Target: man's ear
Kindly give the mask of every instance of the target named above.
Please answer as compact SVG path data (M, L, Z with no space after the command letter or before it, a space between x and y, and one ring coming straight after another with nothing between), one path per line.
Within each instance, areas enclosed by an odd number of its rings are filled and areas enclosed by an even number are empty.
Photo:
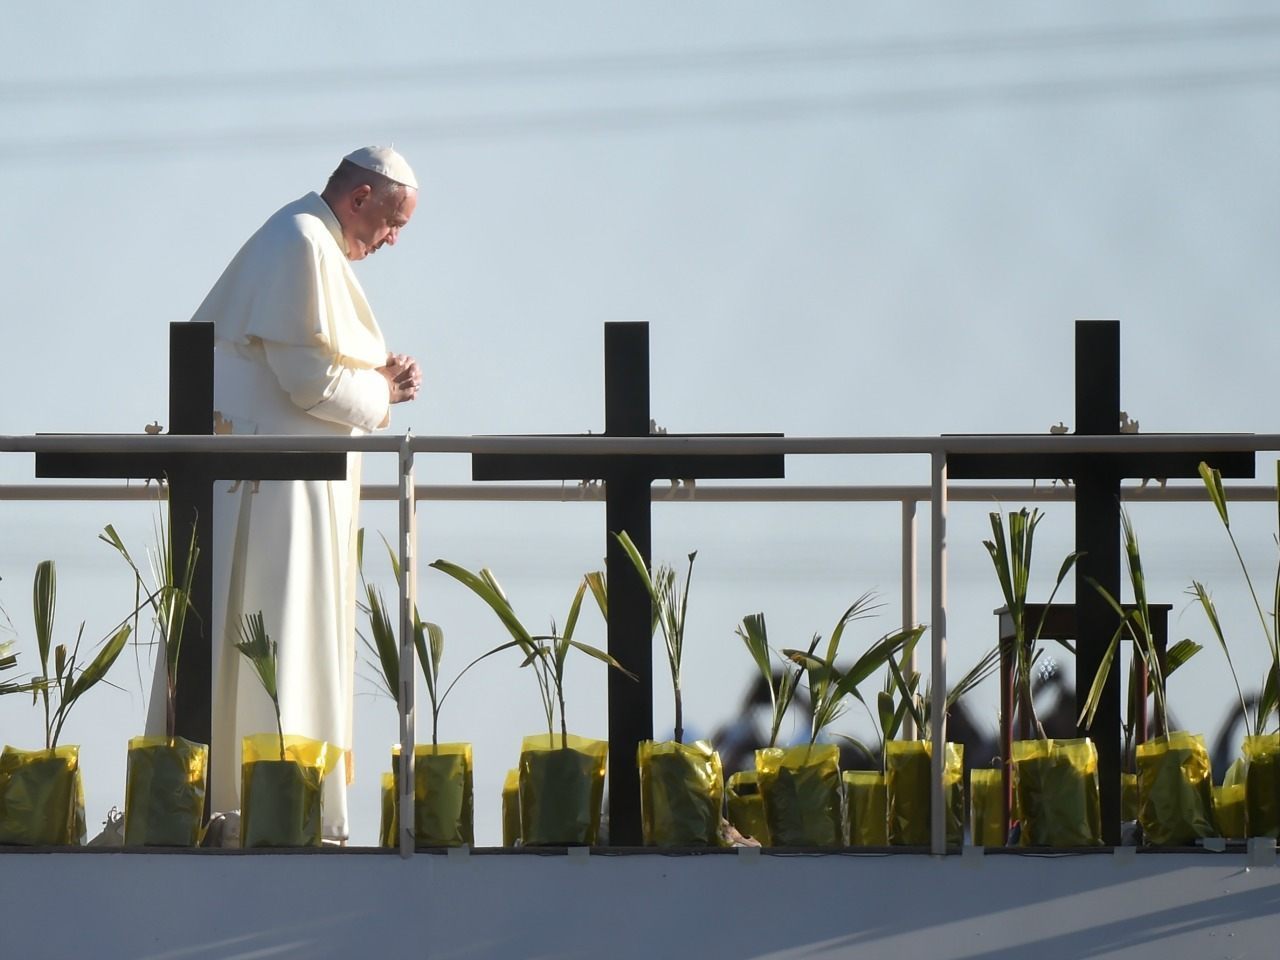
M372 194L372 186L363 184L353 190L349 195L349 201L352 208L356 210L360 209L370 198Z

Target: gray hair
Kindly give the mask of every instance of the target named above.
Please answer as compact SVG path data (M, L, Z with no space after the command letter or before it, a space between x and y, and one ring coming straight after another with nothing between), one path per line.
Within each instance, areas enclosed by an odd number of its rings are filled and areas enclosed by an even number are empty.
M373 200L377 202L399 202L407 189L405 185L390 179L374 171L364 168L344 159L331 175L324 190L325 194L345 194L365 184L371 187Z

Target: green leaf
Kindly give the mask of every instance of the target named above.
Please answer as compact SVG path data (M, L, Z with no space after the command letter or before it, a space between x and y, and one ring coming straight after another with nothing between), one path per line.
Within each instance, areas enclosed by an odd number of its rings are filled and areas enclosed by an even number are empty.
M1251 728L1246 705L1231 655L1224 635L1216 608L1207 589L1201 582L1193 580L1188 592L1199 601L1213 632L1227 661L1236 689L1246 727L1246 733L1253 734L1253 729Z
M1101 700L1119 642L1120 637L1124 630L1124 623L1114 633L1100 662L1083 709L1077 722L1087 729L1091 727Z
M1198 466L1198 471L1211 501L1216 509L1224 526L1229 529L1230 525L1225 492L1220 471L1211 467L1206 462L1201 461Z
M33 586L33 609L37 644L42 676L47 678L49 657L52 644L53 627L56 608L56 568L53 560L44 560L37 565Z
M132 631L131 625L125 624L119 627L115 634L108 639L91 663L77 675L67 695L60 704L60 710L65 713L76 700L102 679L121 653Z
M465 585L484 601L497 615L504 626L511 635L528 653L533 645L531 635L519 620L493 574L489 569L481 569L479 576L458 565L442 559L438 559L429 565L452 577Z
M606 574L602 571L594 571L586 574L586 581L599 610L604 620L608 622L608 598Z
M585 643L573 640L566 640L571 646L621 672L633 680L638 680L637 676L626 668L609 654Z

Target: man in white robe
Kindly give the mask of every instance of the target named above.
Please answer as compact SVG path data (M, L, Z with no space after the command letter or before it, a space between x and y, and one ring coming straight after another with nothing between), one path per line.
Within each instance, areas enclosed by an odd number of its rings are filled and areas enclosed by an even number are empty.
M390 353L350 263L394 243L417 205L417 182L405 159L388 148L369 147L346 156L321 194L311 193L279 210L244 244L191 319L215 324L215 422L217 430L237 434L359 435L388 426L390 405L415 398L421 375L413 358ZM276 730L274 711L249 663L233 648L244 615L262 612L268 634L278 644L278 688L284 732L324 740L348 753L325 781L323 827L325 839L344 840L349 836L346 795L351 765L356 580L355 541L360 483L360 455L350 453L345 481L268 481L217 486L213 510L212 737L210 763L211 807L218 812L239 809L241 737ZM149 728L163 729L163 697L153 696Z

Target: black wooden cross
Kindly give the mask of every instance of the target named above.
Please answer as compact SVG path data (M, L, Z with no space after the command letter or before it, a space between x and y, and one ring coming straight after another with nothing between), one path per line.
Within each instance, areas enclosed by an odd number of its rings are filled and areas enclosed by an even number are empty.
M1076 550L1084 552L1076 566L1076 698L1079 705L1087 699L1096 671L1117 624L1116 614L1088 581L1092 578L1118 599L1121 595L1121 549L1120 482L1122 478L1198 477L1198 464L1204 460L1230 478L1254 477L1254 454L1212 450L1189 434L1183 451L1169 453L951 454L947 463L949 479L1070 479L1075 481ZM1077 435L1117 435L1120 431L1120 350L1118 321L1081 320L1075 324L1075 414ZM1120 670L1112 670L1091 732L1098 749L1102 829L1104 842L1115 846L1120 843L1121 701Z
M123 453L37 453L35 476L46 478L127 478L167 480L172 524L173 568L185 569L191 523L195 523L198 552L192 594L195 615L186 618L177 683L176 734L207 745L210 741L211 715L212 484L222 480L344 479L346 475L346 455L342 453ZM169 435L208 435L214 432L214 340L212 323L171 322L170 326Z
M475 454L472 460L473 480L604 480L606 487L606 569L609 592L608 647L610 654L639 677L638 683L610 670L608 691L610 844L635 847L642 843L636 751L638 743L652 737L653 708L652 638L650 632L650 599L612 533L627 531L647 565L651 564L651 483L659 478L783 478L783 455L531 455ZM605 323L605 437L646 437L650 435L648 323Z

